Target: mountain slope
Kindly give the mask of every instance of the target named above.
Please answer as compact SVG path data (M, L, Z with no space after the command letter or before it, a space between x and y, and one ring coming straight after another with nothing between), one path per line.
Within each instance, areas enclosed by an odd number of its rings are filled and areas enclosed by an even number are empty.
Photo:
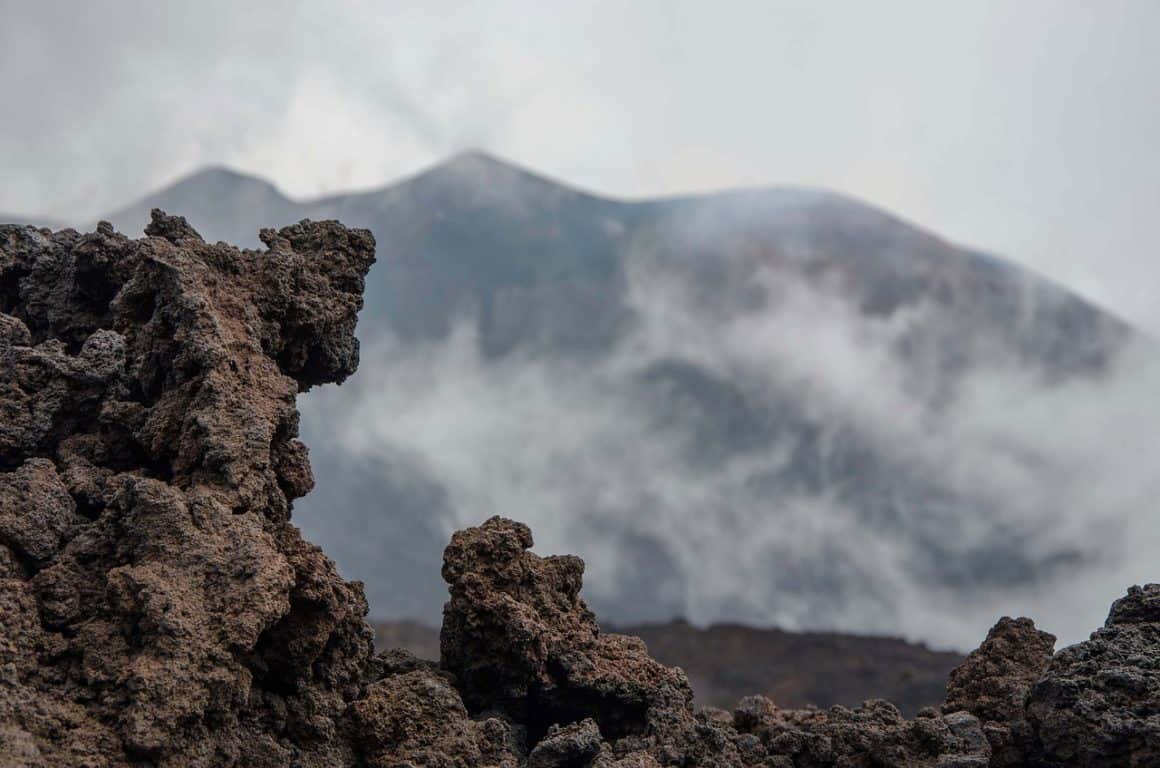
M658 254L700 280L724 287L727 274L739 281L762 265L804 273L812 280L835 280L873 317L925 300L936 301L955 316L955 335L996 334L1032 357L1048 358L1050 369L1083 369L1104 362L1111 342L1128 330L1089 304L1046 281L992 257L956 247L872 207L831 193L802 189L757 190L623 204L579 192L473 151L395 185L377 190L304 202L291 201L269 183L222 168L208 168L107 217L120 231L135 232L145 225L151 207L182 211L207 237L258 246L254 224L273 225L303 218L335 218L379 233L382 255L368 304L371 314L384 313L394 332L408 339L442 338L461 313L475 314L486 350L499 353L538 337L554 348L611 343L616 328L590 324L622 321L616 305L627 254L643 250Z
M998 259L959 247L863 203L819 190L779 188L625 203L585 194L479 153L468 153L383 189L310 201L290 201L267 183L216 168L197 174L110 217L122 231L136 232L154 204L185 214L206 238L254 243L258 228L331 217L375 232L379 247L359 325L364 365L350 386L305 397L302 426L313 451L317 489L296 511L296 521L354 577L364 580L376 615L435 619L445 594L434 564L448 531L499 513L531 520L548 550L577 551L589 562L589 600L612 622L664 621L672 617L909 634L945 645L972 642L999 610L1070 619L1061 607L1049 611L1056 579L1109 581L1110 595L1094 590L1089 611L1099 612L1129 576L1152 481L1141 479L1157 455L1137 413L1125 416L1123 399L1143 390L1124 370L1137 338L1124 324L1048 281ZM1117 446L1097 452L1075 436L1116 430ZM1085 628L1100 618L1077 611L1073 623Z

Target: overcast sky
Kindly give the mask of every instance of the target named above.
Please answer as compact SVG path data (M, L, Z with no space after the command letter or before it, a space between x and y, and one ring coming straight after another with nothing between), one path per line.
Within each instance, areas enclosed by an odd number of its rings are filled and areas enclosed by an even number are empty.
M31 2L0 0L0 211L79 218L110 210L206 163L222 163L265 176L296 197L382 184L467 147L479 147L608 196L635 197L747 185L800 184L832 188L863 198L960 242L986 248L1035 267L1152 330L1160 333L1160 270L1153 226L1160 213L1160 97L1160 46L1155 44L1160 2L777 2L439 3Z

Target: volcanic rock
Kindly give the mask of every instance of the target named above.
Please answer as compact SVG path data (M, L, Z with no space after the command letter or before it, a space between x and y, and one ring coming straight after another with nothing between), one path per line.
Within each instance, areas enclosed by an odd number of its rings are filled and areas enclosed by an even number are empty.
M263 253L205 243L184 220L155 211L144 240L128 240L103 224L92 234L0 226L0 578L0 764L37 766L350 765L357 755L338 735L348 704L360 695L372 648L361 587L343 582L328 559L287 523L291 502L312 484L305 448L297 440L296 393L315 384L345 379L356 368L359 350L353 332L374 247L371 235L327 221L262 232Z
M1027 712L1042 746L1042 759L1046 765L1074 765L1104 768L1127 766L1134 768L1160 765L1160 584L1133 587L1113 605L1104 627L1093 633L1090 640L1065 648L1055 655L1043 676L1031 690Z
M1032 731L1025 714L1029 692L1051 661L1056 637L1036 629L1031 619L1003 617L990 631L981 646L970 654L963 664L953 671L948 682L946 701L943 708L947 712L966 710L981 720L993 752L992 766L1023 766L1035 749Z
M534 742L553 724L574 722L590 714L608 738L661 733L692 722L692 692L681 670L667 668L652 660L638 638L601 633L595 618L579 596L584 564L573 556L541 558L527 551L533 544L528 526L498 517L454 535L444 557L443 575L450 585L451 598L445 608L441 641L442 665L457 676L468 708L473 712L499 710L527 726Z

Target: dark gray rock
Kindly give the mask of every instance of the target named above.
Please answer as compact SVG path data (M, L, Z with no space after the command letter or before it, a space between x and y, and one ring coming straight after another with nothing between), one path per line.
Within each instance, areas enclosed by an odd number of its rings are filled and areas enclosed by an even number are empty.
M589 718L581 722L565 726L552 725L544 737L531 752L528 759L528 768L586 768L601 753L603 746L601 734L595 721Z
M1114 603L1104 627L1093 633L1090 640L1060 650L1031 692L1027 712L1041 743L1043 764L1111 768L1160 765L1160 583L1132 587L1125 596Z

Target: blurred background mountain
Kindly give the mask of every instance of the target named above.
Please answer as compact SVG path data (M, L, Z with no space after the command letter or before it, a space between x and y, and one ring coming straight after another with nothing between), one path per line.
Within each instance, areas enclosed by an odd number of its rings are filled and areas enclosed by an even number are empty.
M1098 621L1058 597L1087 583L1093 612L1106 604L1103 582L1116 585L1150 540L1141 501L1153 486L1155 450L1134 408L1151 408L1148 342L1124 323L1045 279L988 254L961 247L860 201L817 189L774 188L627 202L586 193L481 153L470 151L403 181L370 191L293 201L266 181L214 166L107 216L123 232L139 234L153 206L184 215L207 238L256 247L259 228L328 217L373 230L379 245L360 322L363 367L346 386L312 392L303 399L303 436L310 448L318 486L295 510L297 523L353 578L364 580L374 617L436 623L445 592L437 567L449 532L497 513L530 521L544 551L577 552L589 563L585 594L602 620L622 625L673 620L893 634L965 650L1000 612L1028 612L1062 635ZM1113 447L1076 438L1119 431Z

